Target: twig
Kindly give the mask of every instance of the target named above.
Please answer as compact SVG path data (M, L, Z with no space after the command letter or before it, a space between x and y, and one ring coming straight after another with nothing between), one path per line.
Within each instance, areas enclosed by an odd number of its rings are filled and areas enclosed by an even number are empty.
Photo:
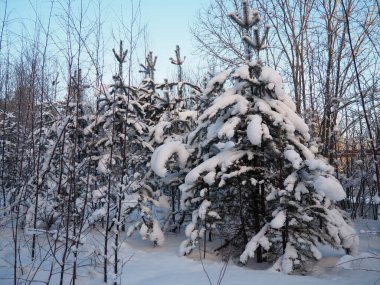
M200 243L198 247L199 251L199 254L200 260L203 270L205 273L208 279L210 285L212 285L212 282L208 273L205 268L204 264L203 263L201 251L200 245Z

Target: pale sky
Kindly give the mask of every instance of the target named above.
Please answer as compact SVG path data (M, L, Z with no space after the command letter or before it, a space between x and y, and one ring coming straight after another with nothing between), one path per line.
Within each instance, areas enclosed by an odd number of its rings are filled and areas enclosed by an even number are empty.
M186 56L184 69L197 64L198 58L192 55L195 50L189 28L191 24L195 22L198 11L212 0L141 0L141 25L147 25L147 37L144 45L137 48L142 51L146 47L158 56L157 65L156 79L161 80L176 73L175 67L167 60L174 55L174 51L177 44L181 46L181 54ZM35 27L36 12L42 24L47 27L48 16L51 5L51 0L8 0L8 24L9 34L12 39L10 45L16 46L22 33L25 37L33 38ZM131 10L131 2L136 7L139 1L135 0L100 0L101 12L101 17L104 23L103 30L106 49L105 54L105 65L115 67L112 57L111 47L117 48L117 43L124 35L122 25L129 27ZM61 38L60 42L55 43L56 49L65 45L66 34L62 31L64 10L67 6L68 0L55 0L51 25L51 31L55 38ZM98 0L83 0L83 6L88 8L85 17L84 29L90 27L92 19L96 19ZM73 12L79 14L80 0L71 0ZM4 9L5 0L0 0L0 12L2 17ZM141 53L140 60L144 61Z

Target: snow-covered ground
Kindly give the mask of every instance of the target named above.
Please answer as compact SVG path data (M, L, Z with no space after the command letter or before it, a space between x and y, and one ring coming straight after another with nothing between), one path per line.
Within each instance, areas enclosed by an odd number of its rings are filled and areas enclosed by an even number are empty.
M119 281L123 284L153 284L157 285L184 284L238 284L295 285L300 284L315 285L319 284L330 285L348 284L357 285L369 285L380 284L380 222L369 220L357 220L356 225L360 239L360 251L358 256L354 257L346 256L344 252L336 251L326 247L320 247L324 257L311 268L309 276L286 275L279 273L264 265L259 266L251 261L247 267L240 267L230 260L226 268L223 278L220 278L225 264L220 258L210 253L206 253L206 259L200 262L200 252L196 251L189 257L180 257L178 253L179 245L184 238L182 234L168 234L165 243L162 247L152 247L148 241L141 241L137 235L124 241L120 250L121 256L125 263ZM79 274L76 284L103 284L103 278L102 257L95 254L96 250L101 250L102 237L99 232L93 231L87 235L78 258ZM48 258L41 264L40 260L44 259L45 254L49 256L47 244L42 244L37 260L34 264L31 263L29 253L31 236L21 234L23 240L29 238L29 242L23 241L20 247L20 258L22 266L18 271L18 275L21 279L18 284L30 283L23 280L32 278L34 271L30 269L40 267L37 273L32 284L46 284L52 260ZM2 229L0 233L0 285L13 284L13 246L11 229ZM59 284L59 269L56 262L50 284ZM68 266L65 279L69 285L72 268Z

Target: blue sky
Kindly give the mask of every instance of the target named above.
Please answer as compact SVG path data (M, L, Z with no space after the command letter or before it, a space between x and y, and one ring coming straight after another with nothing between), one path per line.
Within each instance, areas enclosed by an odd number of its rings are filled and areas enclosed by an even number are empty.
M141 25L147 24L147 34L146 47L154 52L158 57L156 79L161 79L172 76L176 71L175 67L171 65L168 59L174 55L175 46L179 44L181 48L181 53L186 56L185 69L196 64L196 58L192 55L195 51L189 29L190 25L195 22L196 16L199 10L203 7L207 6L210 0L141 0ZM9 27L12 33L19 34L23 33L32 36L34 31L35 9L43 25L47 26L47 22L51 0L8 0L8 11L11 21ZM104 37L109 54L112 56L111 44L116 45L118 37L122 38L123 34L120 22L121 20L127 27L130 20L131 2L136 7L139 1L135 0L100 0L103 21L105 22L104 33ZM59 27L56 26L59 21L59 16L62 16L62 4L66 6L67 0L55 0L52 24L56 37L62 32L62 37L65 38L64 34ZM87 12L88 24L96 15L92 6ZM80 0L72 0L72 7L78 10ZM89 4L94 6L97 1L83 0L84 6ZM112 57L106 56L106 65L114 65L111 61ZM5 0L0 0L0 11L3 12ZM139 48L143 51L143 46ZM143 60L142 55L140 59Z
M158 56L158 65L165 61L169 63L168 59L174 56L174 52L175 46L179 44L181 48L181 54L186 56L185 64L190 65L196 61L196 57L192 56L194 49L190 32L188 27L194 22L199 9L207 4L208 0L142 0L142 17L148 26L149 37L152 50L156 52ZM173 65L166 63L160 72L162 76L169 76L173 70Z

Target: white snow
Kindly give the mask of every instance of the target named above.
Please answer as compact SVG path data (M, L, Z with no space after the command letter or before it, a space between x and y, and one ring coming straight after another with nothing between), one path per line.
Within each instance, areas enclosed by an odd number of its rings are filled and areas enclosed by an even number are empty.
M216 87L214 86L219 86L223 84L225 84L224 83L230 74L231 72L227 70L224 70L211 79L208 83L205 90L204 89L204 94L208 94Z
M185 231L185 233L186 237L190 237L192 232L194 231L195 227L195 223L191 222L193 223L190 223L186 226Z
M253 258L256 250L259 245L262 245L264 249L269 249L271 244L265 236L266 233L269 227L269 224L265 224L261 229L254 237L253 236L249 242L248 242L244 251L240 256L240 260L243 264L247 262L249 257Z
M359 241L357 232L342 218L342 216L337 209L332 209L327 211L327 216L325 217L329 220L330 224L327 228L330 235L337 241L342 244L342 246L350 251L350 254L355 255L357 254L358 250Z
M366 271L368 270L380 272L380 256L373 253L365 252L362 253L356 256L346 255L342 256L337 262L337 267L342 268L349 270L362 270Z
M108 174L109 172L107 165L108 165L110 158L108 154L104 155L103 155L101 159L98 162L97 171L102 174Z
M153 227L152 231L149 236L149 239L154 242L157 244L155 245L162 246L164 243L165 239L164 234L161 229L159 222L157 220L153 220Z
M286 246L284 255L280 258L280 269L282 273L288 274L293 270L293 266L298 256L297 254L297 250L288 242Z
M259 115L253 115L249 117L250 121L247 127L247 135L250 142L254 145L260 146L262 141L263 129L261 124L262 122L262 117Z
M210 201L205 199L202 203L199 208L198 214L200 219L204 220L205 219L208 208L209 207L211 206L211 202Z
M275 110L284 117L283 118L283 119L289 129L289 127L293 128L288 132L292 132L294 127L294 130L296 130L304 137L306 141L309 141L310 139L309 129L307 125L304 120L295 113L288 105L281 101L277 100L267 100L267 103Z
M105 196L107 189L107 187L105 186L101 187L99 189L93 190L92 195L93 203L95 203L101 198Z
M342 251L337 251L330 248L317 246L317 250L322 254L322 258L311 269L310 276L296 275L287 275L277 272L272 269L259 269L260 265L253 262L244 267L236 265L230 260L221 284L228 284L251 285L253 279L256 284L277 285L321 285L372 285L378 283L380 266L379 257L380 251L379 234L366 234L367 229L378 229L378 221L362 220L356 224L364 229L361 235L361 253L355 257L347 255ZM183 257L187 249L191 249L190 239L183 241L183 235L167 234L166 243L160 247L149 246L137 237L124 239L120 246L120 252L119 256L125 264L120 273L121 284L132 284L180 285L210 284L199 259L199 253L197 249L187 257ZM79 267L77 284L86 285L104 285L102 271L90 264L92 260L101 261L102 244L98 245L97 242L102 242L104 237L98 231L98 235L93 239L88 236L78 256ZM0 267L0 284L9 285L13 284L12 275L13 277L12 256L13 248L12 229L4 228L0 233L0 248L1 252ZM216 284L224 264L218 257L207 251L206 258L202 260L204 266L211 279L212 284ZM18 270L18 277L25 278L29 272L39 265L39 259L35 266L30 260L29 246L22 246L20 250L20 256L23 266L23 274ZM47 280L52 258L43 263L37 272L36 279L43 282ZM53 274L50 284L59 284L59 274ZM70 269L65 276L65 284L70 284ZM47 251L50 245L45 243ZM57 265L54 270L60 271ZM38 238L45 238L44 234ZM39 239L41 245L45 244ZM318 256L317 252L313 254Z
M286 159L292 163L293 167L293 168L298 169L300 168L301 164L303 161L298 152L297 152L293 149L289 149L284 151L284 155L285 159Z
M162 143L164 140L164 133L165 129L171 126L171 123L166 121L160 121L162 122L158 122L150 131L150 135L154 137L155 142L160 143Z
M228 173L223 173L220 179L220 181L218 185L218 187L222 187L226 184L226 180L230 179L230 178L238 176L253 169L252 167L241 166L239 170L230 172ZM251 181L252 183L252 179L254 180L254 178L252 178L251 177Z
M334 168L322 159L307 159L306 158L305 163L309 168L310 170L314 171L318 171L331 174L334 173Z
M178 115L180 119L180 120L184 120L191 119L192 121L196 121L198 114L198 112L193 110L187 110L179 112L178 111Z
M229 149L221 152L200 164L194 168L186 175L185 179L185 183L180 186L181 191L186 191L193 187L193 186L201 175L206 172L207 174L211 172L216 172L215 168L218 166L223 170L221 171L226 171L234 162L249 153L246 151L237 151L233 149Z
M297 171L295 171L288 175L284 182L285 189L289 192L292 192L294 188L296 181L297 183L298 177Z
M322 254L316 246L312 245L310 245L310 249L314 257L318 260L320 260L322 258Z
M165 209L169 209L170 207L170 205L168 199L169 199L168 197L164 195L160 195L159 200L158 198L158 202L157 200L153 200L153 202L155 205L155 206Z
M250 78L249 73L249 69L248 65L241 65L234 71L233 76L233 77L238 78L245 80L249 80Z
M216 98L211 106L207 109L204 112L199 118L197 121L202 122L207 119L212 118L221 110L231 107L231 115L241 114L243 115L248 111L248 107L249 103L246 98L241 95L237 94L230 94L226 92L220 96L216 97Z
M240 122L240 118L238 117L232 117L225 122L219 130L218 133L218 137L221 138L226 137L229 139L231 139L234 135L237 128L237 126Z
M262 71L259 80L263 81L265 83L273 83L274 85L276 96L294 112L296 109L296 107L294 103L285 92L282 80L282 78L278 73L277 71L267 66L262 66Z
M186 147L186 145L179 141L172 141L164 144L158 147L154 152L151 158L151 168L157 175L161 177L165 177L167 173L166 164L169 159L176 153L178 157L178 163L181 168L185 167L187 161L190 155L190 151Z
M215 179L216 173L212 171L210 172L206 175L205 175L203 179L205 182L206 183L209 185L211 185L215 183Z
M275 229L279 229L283 227L285 223L286 219L286 212L287 211L283 210L276 214L275 218L271 221L270 226Z
M89 220L90 224L95 222L106 216L106 212L107 213L105 208L102 208L95 210L89 218Z
M346 196L346 194L340 183L337 179L332 176L324 177L326 176L320 176L314 181L314 185L315 189L318 193L324 193L327 197L333 201L338 201L343 200Z

